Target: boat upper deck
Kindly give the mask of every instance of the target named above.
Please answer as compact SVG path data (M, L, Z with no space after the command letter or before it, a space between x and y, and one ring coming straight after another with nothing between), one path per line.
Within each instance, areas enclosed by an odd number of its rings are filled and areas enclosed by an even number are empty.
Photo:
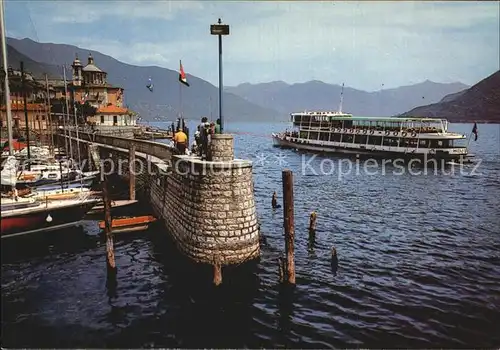
M355 121L378 122L396 122L398 123L411 122L440 123L447 120L445 119L438 118L418 117L385 117L353 116L352 114L330 111L312 111L310 112L298 112L290 114L293 121L299 119L305 121L313 120L314 121L327 121L350 120Z
M353 116L349 114L337 112L304 112L300 113L291 113L291 118L294 126L304 129L319 129L338 128L344 131L355 129L381 131L401 131L421 133L447 133L448 123L447 119L416 117L371 117Z

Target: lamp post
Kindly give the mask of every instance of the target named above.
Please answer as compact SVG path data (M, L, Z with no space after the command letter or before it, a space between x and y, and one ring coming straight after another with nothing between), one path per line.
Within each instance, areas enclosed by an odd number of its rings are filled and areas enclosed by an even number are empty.
M223 128L222 103L222 97L223 85L222 76L223 78L222 71L222 35L229 35L229 25L222 24L220 17L218 20L218 24L212 24L210 27L211 35L218 35L219 59L219 109L220 129L223 134Z

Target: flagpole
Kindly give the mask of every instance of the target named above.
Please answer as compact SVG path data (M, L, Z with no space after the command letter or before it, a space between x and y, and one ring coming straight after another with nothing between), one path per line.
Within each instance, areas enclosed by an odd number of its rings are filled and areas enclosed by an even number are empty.
M180 116L179 114L179 119L181 119L183 115L183 111L182 96L182 83L183 82L179 81L179 110ZM180 61L180 67L182 66L181 59Z

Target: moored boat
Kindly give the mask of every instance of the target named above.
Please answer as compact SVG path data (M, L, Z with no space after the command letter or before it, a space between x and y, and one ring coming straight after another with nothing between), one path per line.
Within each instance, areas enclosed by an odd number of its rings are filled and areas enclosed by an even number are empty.
M3 186L8 186L12 189L8 192L8 197L3 197L1 203L1 237L3 238L58 229L75 225L84 218L85 214L100 201L93 197L91 192L87 190L76 195L74 193L70 199L51 200L47 195L42 200L36 192L24 196L20 196L20 191L16 189L16 163L11 155L4 165L1 175L1 182Z
M3 238L33 233L50 231L67 227L73 226L82 220L85 215L98 201L98 199L87 196L86 197L67 200L37 201L38 206L11 210L2 210L1 229L1 237Z
M111 229L113 233L124 232L137 231L146 230L149 226L149 224L157 221L156 217L149 215L146 216L130 217L112 219L111 224ZM105 221L99 221L99 228L104 231L105 228Z
M355 117L349 114L338 112L305 112L291 114L294 130L272 135L275 146L309 151L339 153L345 153L377 156L392 159L411 159L416 158L435 159L449 161L463 161L468 154L467 147L459 143L466 139L465 135L448 131L448 122L442 119L432 118L405 118L391 117L387 118L371 117Z
M112 213L116 212L120 209L127 209L138 203L138 200L112 200L111 203L111 209ZM87 214L87 215L91 215L102 214L104 211L104 205L101 200L101 202L91 209Z

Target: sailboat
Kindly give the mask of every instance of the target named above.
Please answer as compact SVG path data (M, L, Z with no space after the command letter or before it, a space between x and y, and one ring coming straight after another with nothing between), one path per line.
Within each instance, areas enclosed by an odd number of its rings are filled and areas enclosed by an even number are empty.
M8 72L4 13L4 2L0 0L0 26L3 62L3 67L5 74L5 94L9 150L9 157L3 162L0 177L1 185L11 188L8 197L2 195L1 202L1 238L10 237L38 232L44 232L73 226L82 220L87 212L101 200L94 197L92 192L83 192L76 198L60 200L50 200L47 196L44 201L36 196L19 196L17 188L19 160L13 155L13 135Z

